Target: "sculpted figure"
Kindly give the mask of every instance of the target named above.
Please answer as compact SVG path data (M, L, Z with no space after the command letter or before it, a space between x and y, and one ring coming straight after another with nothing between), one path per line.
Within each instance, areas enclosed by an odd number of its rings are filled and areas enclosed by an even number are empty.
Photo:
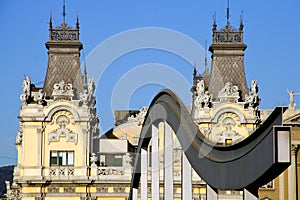
M249 94L250 95L246 94L245 96L246 106L250 107L251 108L257 108L260 102L260 99L258 95L258 84L257 80L252 80L251 83Z
M196 90L197 94L197 95L201 95L204 94L205 89L204 80L201 80L197 82Z
M30 94L30 83L31 85L30 81L30 77L28 76L27 75L24 79L22 86L23 90L23 94L26 94L29 98Z
M22 88L23 88L23 92L20 97L21 102L22 100L23 105L27 105L28 102L30 98L31 93L30 90L30 85L31 85L29 76L26 76L23 81Z
M43 104L45 101L45 96L46 96L44 92L43 93L43 89L40 89L38 93L38 95L37 100L39 104Z
M300 93L294 93L293 91L289 91L287 88L287 91L289 95L289 101L290 101L289 105L289 109L295 109L296 104L294 100L294 97L300 94Z

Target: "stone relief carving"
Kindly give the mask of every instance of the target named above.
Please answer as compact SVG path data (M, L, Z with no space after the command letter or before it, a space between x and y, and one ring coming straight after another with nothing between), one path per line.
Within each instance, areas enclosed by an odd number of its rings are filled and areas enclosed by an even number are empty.
M10 181L5 181L6 187L7 190L5 195L8 200L21 200L20 190L17 188L15 187L18 186L13 184L11 188Z
M64 99L71 100L74 95L73 91L73 87L72 84L66 84L63 80L58 83L54 84L53 91L52 96L53 94L54 100L60 99Z
M71 130L66 127L70 122L70 120L64 115L60 115L56 120L56 124L60 125L59 126L59 128L55 130L50 133L49 132L48 139L48 144L50 144L50 142L58 142L60 139L60 137L65 136L67 142L75 142L73 143L77 144L77 137L78 137L76 133L72 132Z
M253 80L252 79L251 84L249 95L247 94L245 95L246 107L252 108L255 109L259 106L260 100L259 96L258 95L258 82L257 80Z
M235 131L234 132L234 127L238 126L236 120L231 117L227 116L221 121L222 128L223 126L225 130L220 132L215 135L215 142L221 144L226 144L226 140L231 140L233 145L235 143L236 143L242 140L244 137L240 135Z
M128 121L131 122L138 122L138 125L142 125L143 123L148 110L148 108L146 107L142 107L139 112L139 113L135 115L137 116L131 115L128 119Z
M20 96L20 100L22 101L23 105L27 105L29 102L31 95L31 83L30 78L29 76L25 76L24 81L23 79L22 89L23 87L23 92Z
M123 169L110 168L104 167L99 167L98 170L98 175L101 176L114 175L123 176L125 173Z
M240 97L239 92L238 86L234 86L231 82L227 82L225 85L225 87L220 91L218 96L221 102L228 102L237 103Z

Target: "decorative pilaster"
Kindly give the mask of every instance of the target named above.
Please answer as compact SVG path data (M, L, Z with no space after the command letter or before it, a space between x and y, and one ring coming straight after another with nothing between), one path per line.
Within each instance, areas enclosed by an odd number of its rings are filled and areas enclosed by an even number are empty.
M296 172L297 168L296 165L297 165L296 161L296 157L299 147L298 145L291 145L291 165L288 169L288 194L289 200L297 200L297 185L296 180L297 182Z

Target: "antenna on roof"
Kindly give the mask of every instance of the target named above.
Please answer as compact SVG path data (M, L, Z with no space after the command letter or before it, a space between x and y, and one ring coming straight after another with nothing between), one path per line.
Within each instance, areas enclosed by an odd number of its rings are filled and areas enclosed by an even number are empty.
M63 2L63 10L62 14L63 18L63 22L65 23L66 11L65 4L65 0Z
M227 24L229 24L230 12L230 3L229 5L230 0L228 0L227 9L227 15L226 16L227 20Z

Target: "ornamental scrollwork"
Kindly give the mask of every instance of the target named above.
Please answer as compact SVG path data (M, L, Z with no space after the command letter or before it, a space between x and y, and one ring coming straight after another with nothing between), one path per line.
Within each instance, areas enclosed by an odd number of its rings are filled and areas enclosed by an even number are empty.
M125 173L123 169L106 168L105 167L103 168L104 167L99 167L98 170L98 175L100 176L115 175L121 176L125 175Z
M131 122L138 122L138 125L142 125L143 123L148 110L148 108L146 107L142 107L139 112L139 113L134 116L135 115L130 115L132 116L128 117L128 121Z
M49 132L48 139L48 144L50 144L52 142L58 142L62 136L66 137L66 141L69 142L73 142L76 144L77 144L78 138L77 134L72 131L66 127L70 122L70 121L66 116L62 115L56 119L56 123L58 124L59 128L55 130L50 133Z
M72 84L68 84L63 80L58 83L54 84L53 91L52 96L53 94L54 100L60 99L64 99L71 100L74 95L73 91L73 87Z
M239 93L239 89L238 86L234 86L231 82L227 82L225 85L225 87L220 91L218 96L221 102L228 102L237 103L240 97Z

